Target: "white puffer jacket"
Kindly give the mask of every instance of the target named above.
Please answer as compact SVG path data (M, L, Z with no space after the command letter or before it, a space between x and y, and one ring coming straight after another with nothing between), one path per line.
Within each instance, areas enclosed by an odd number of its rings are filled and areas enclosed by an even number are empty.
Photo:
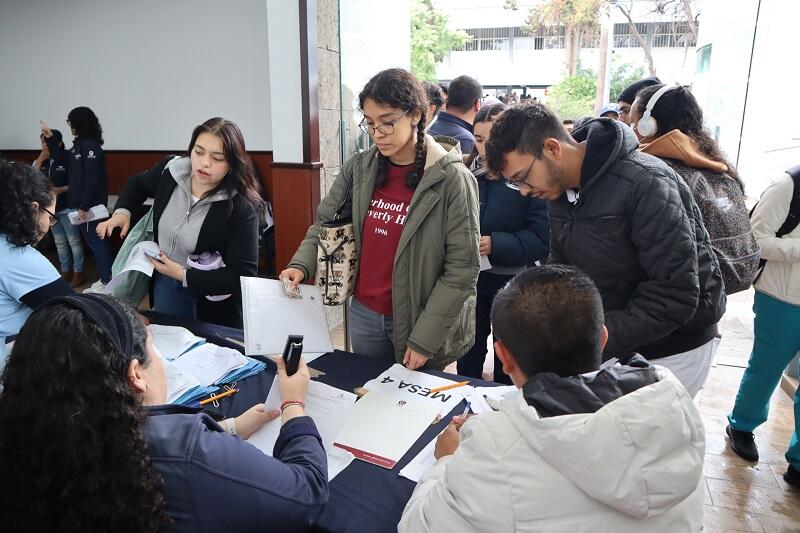
M793 180L789 174L785 174L773 183L763 192L751 218L751 222L754 234L761 248L761 255L767 262L760 278L755 284L755 289L782 301L795 305L800 305L800 225L791 232L781 238L776 237L777 230L782 226L788 215L794 188Z
M473 417L462 427L460 448L454 455L440 459L416 487L399 524L399 532L465 533L536 532L593 533L696 532L701 530L703 511L702 471L705 447L703 423L687 392L668 370L658 367L659 381L628 394L592 413L541 418L525 401L521 391L499 404L500 411Z

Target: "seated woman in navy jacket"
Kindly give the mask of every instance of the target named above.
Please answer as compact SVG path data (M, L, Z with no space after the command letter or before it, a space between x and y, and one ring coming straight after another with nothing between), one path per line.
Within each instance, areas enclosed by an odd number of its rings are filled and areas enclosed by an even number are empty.
M196 409L165 405L167 388L163 364L144 325L129 308L104 295L84 294L55 298L33 313L22 329L3 375L0 405L0 531L183 531L304 531L315 521L328 497L326 454L313 421L304 414L302 403L309 380L307 367L301 362L298 372L288 378L281 360L279 387L283 401L296 400L279 412L264 412L260 403L235 419L218 423ZM283 423L272 458L241 439L280 414ZM239 437L227 434L238 430Z

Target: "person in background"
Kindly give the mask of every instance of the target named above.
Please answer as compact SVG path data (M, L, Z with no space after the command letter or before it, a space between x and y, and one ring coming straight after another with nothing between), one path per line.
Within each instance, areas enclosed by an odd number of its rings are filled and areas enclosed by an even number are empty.
M73 292L48 259L33 247L57 221L55 213L56 200L52 183L39 171L20 163L1 160L0 165L0 370L5 362L7 337L17 334L32 311L54 297L69 294Z
M604 356L625 361L635 353L670 369L694 398L705 382L717 343L718 323L725 311L726 299L721 270L691 190L677 174L659 158L638 151L639 143L632 129L615 120L597 118L586 121L568 136L556 114L540 104L506 110L495 123L486 151L489 170L503 173L510 185L518 187L521 193L547 199L551 232L549 263L575 265L591 277L602 295L609 337Z
M472 130L472 123L476 114L480 109L483 96L483 89L480 83L473 78L464 75L458 77L451 81L448 87L446 111L440 111L437 120L429 130L429 134L433 136L446 136L451 137L459 141L462 153L467 154L471 153L474 145L474 138Z
M235 328L243 328L240 276L256 276L258 265L258 230L264 204L260 196L251 160L247 153L240 129L230 121L215 116L197 127L192 131L187 156L168 156L153 168L130 178L121 192L113 216L98 226L97 232L101 239L110 236L115 228L121 228L121 237L129 231L131 213L149 198L154 198L153 213L154 238L161 249L160 259L150 259L156 271L152 280L154 310L172 316L198 319ZM216 269L199 269L197 263L204 252Z
M67 206L70 211L77 211L80 224L80 231L92 251L100 279L88 290L92 292L106 292L105 286L111 279L112 256L108 244L98 237L96 230L100 220L88 222L89 210L94 206L107 204L108 200L105 155L102 147L103 143L102 128L95 113L89 107L77 107L69 112L67 122L74 137L72 148L66 153L63 142L59 143L53 136L53 132L46 124L42 123L42 131L50 154L55 160L66 160L68 189L67 194Z
M466 353L474 342L475 288L479 270L478 192L475 180L463 163L461 153L454 147L445 148L424 132L427 98L420 82L410 73L401 69L389 69L375 74L358 96L364 117L360 125L375 144L371 149L354 155L348 160L317 211L317 222L312 226L286 269L279 276L294 286L315 276L317 269L317 239L321 225L332 220L340 207L352 217L358 263L349 324L353 348L356 353L402 364L411 369L426 367L440 370Z
M495 294L512 279L515 274L537 262L545 263L549 252L549 231L546 202L540 199L522 196L518 191L510 188L498 177L488 173L484 163L486 143L489 139L494 120L507 108L502 103L490 106L483 106L476 116L474 123L475 146L466 163L478 182L480 209L480 254L488 259L491 268L480 273L477 285L475 344L457 363L458 374L470 377L482 378L483 365L487 354L487 340L491 332L490 313ZM495 353L494 372L494 381L509 384L511 379L502 371L502 366Z
M130 307L102 294L82 294L53 299L30 316L19 336L2 376L0 399L0 452L4 456L0 466L0 530L113 532L174 531L259 531L267 524L276 531L306 531L320 513L328 497L327 461L317 428L303 410L309 378L308 370L302 359L297 373L287 377L282 359L277 362L282 410L266 412L259 403L238 417L217 422L197 408L166 404L167 380L163 361L153 347L152 338L141 320ZM271 458L245 440L263 424L280 416L283 423Z
M603 348L607 338L601 297L591 280L572 266L550 265L530 269L518 275L497 295L491 314L497 352L518 390L493 405L496 411L467 417L455 417L437 439L434 453L436 463L417 485L403 513L398 529L399 533L439 533L541 531L563 533L590 531L599 533L700 532L703 520L705 434L702 419L687 392L666 368L648 365L641 357L600 370Z
M445 83L440 83L438 84L441 90L444 97L444 102L440 108L440 111L446 111L448 92L448 87Z
M441 89L440 85L429 82L423 82L423 87L427 93L428 101L428 105L426 113L426 122L428 130L433 123L434 123L439 112L445 102L445 96Z
M57 160L50 156L44 136L41 136L42 150L32 166L46 175L54 186L54 191L57 196L55 211L57 222L51 229L56 247L61 269L62 278L73 287L79 287L85 282L84 275L84 253L79 227L71 223L68 217L70 211L67 205L68 178L66 160ZM63 150L64 146L61 132L57 130L52 130L54 140Z
M728 417L729 425L726 429L733 451L748 461L759 461L759 455L753 432L768 419L770 399L781 378L781 374L800 349L800 254L800 226L796 226L788 233L778 237L777 232L786 223L790 208L798 194L796 181L788 172L764 190L751 216L752 227L761 248L761 257L766 260L761 276L755 281L754 314L754 342L747 368L743 375L732 412ZM783 477L785 481L800 490L800 441L797 436L800 425L800 388L794 393L794 427L785 456L789 466ZM795 167L795 171L800 172L800 167Z
M572 119L563 119L562 124L569 135L570 134L571 134L573 130L575 125L575 121Z
M631 122L630 111L637 94L640 90L653 85L663 84L657 77L648 77L630 84L620 93L617 100L618 108L619 120L630 126Z
M608 104L604 106L599 115L599 117L604 118L611 118L617 120L619 120L618 104Z

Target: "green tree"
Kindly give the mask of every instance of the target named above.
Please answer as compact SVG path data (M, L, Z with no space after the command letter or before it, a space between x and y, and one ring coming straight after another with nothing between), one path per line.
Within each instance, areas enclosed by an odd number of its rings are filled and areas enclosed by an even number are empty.
M617 97L628 85L645 77L645 70L641 64L635 65L624 61L617 55L612 56L611 75L611 87L610 98L612 102L615 102Z
M576 119L582 116L592 115L596 96L596 74L591 70L578 67L576 75L565 78L557 84L548 89L547 105L561 117L566 118Z
M461 30L453 30L447 27L447 16L434 8L430 0L413 0L411 8L411 71L422 81L436 81L436 65L442 61L447 53L462 46L470 39L470 35Z

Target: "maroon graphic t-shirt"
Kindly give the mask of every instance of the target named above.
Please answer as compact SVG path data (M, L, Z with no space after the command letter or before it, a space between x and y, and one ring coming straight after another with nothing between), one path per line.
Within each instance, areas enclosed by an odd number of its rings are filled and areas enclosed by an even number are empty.
M362 230L359 273L354 296L364 305L375 312L385 315L392 315L392 283L393 263L414 190L405 185L405 176L413 170L413 165L399 166L389 163L386 182L382 187L374 189L370 207L365 217Z

